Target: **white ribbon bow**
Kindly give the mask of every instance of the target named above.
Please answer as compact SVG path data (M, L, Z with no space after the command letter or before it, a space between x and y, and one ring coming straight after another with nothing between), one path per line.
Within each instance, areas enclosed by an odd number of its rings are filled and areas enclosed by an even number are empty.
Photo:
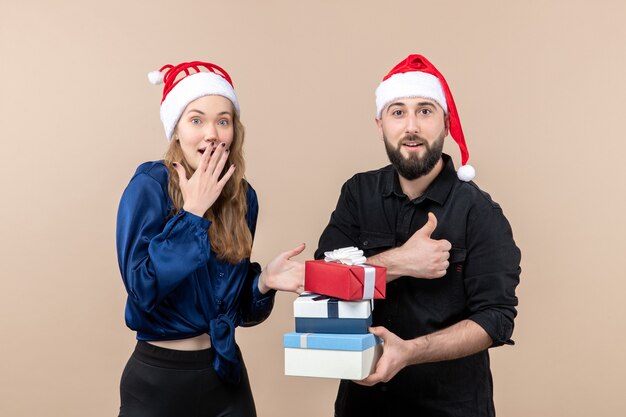
M358 249L357 247L346 247L327 252L324 252L326 262L339 262L346 265L360 265L366 262L366 257L363 256L363 251Z

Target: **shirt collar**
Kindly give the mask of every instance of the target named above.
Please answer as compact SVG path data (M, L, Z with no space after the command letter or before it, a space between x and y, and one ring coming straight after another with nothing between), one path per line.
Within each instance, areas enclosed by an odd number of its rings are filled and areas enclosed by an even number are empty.
M423 195L413 200L415 203L423 201L426 198L441 204L445 202L451 190L457 179L456 171L451 157L444 153L442 157L444 164L442 171L429 186ZM393 194L399 197L406 197L401 188L397 172L393 165L389 165L383 169L384 173L383 182L383 197L387 197Z
M394 165L389 165L383 168L383 197L387 197L394 193L398 197L406 197L401 188L397 172L393 166Z

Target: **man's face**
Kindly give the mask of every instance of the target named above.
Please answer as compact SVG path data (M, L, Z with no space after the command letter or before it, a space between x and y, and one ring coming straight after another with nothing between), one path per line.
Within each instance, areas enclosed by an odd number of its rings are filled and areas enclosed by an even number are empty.
M384 109L381 116L377 121L380 133L384 141L388 157L401 176L410 180L418 178L429 173L440 159L442 154L444 139L448 133L447 118L442 108L433 100L424 98L403 98L393 102Z

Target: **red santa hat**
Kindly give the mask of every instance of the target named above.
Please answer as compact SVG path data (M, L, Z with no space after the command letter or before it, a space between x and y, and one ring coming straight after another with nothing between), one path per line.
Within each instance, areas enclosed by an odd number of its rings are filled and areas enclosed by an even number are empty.
M181 63L175 66L168 64L162 67L157 71L153 71L148 74L149 81L154 85L164 83L164 87L160 110L160 115L168 141L171 141L175 127L186 106L191 102L201 97L209 95L219 95L231 100L237 114L240 114L240 109L231 78L225 70L212 63L197 61Z
M425 57L413 53L393 68L384 78L376 90L377 119L381 117L383 109L389 104L398 98L419 97L429 98L437 102L449 116L449 126L450 134L460 148L462 160L462 165L457 172L458 177L463 181L471 181L475 175L475 171L473 167L467 164L469 154L455 103L445 78Z

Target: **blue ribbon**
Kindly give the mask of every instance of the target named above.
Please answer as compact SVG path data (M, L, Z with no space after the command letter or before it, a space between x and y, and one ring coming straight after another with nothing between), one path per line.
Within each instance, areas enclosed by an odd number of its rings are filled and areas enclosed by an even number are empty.
M327 307L327 318L339 318L338 311L338 303L340 300L336 298L332 298L328 296L324 295L320 295L312 293L308 294L304 294L299 297L313 297L312 300L315 301L328 300Z
M339 318L338 311L338 304L339 300L337 299L332 299L332 298L328 300L327 306L327 310L328 318Z

